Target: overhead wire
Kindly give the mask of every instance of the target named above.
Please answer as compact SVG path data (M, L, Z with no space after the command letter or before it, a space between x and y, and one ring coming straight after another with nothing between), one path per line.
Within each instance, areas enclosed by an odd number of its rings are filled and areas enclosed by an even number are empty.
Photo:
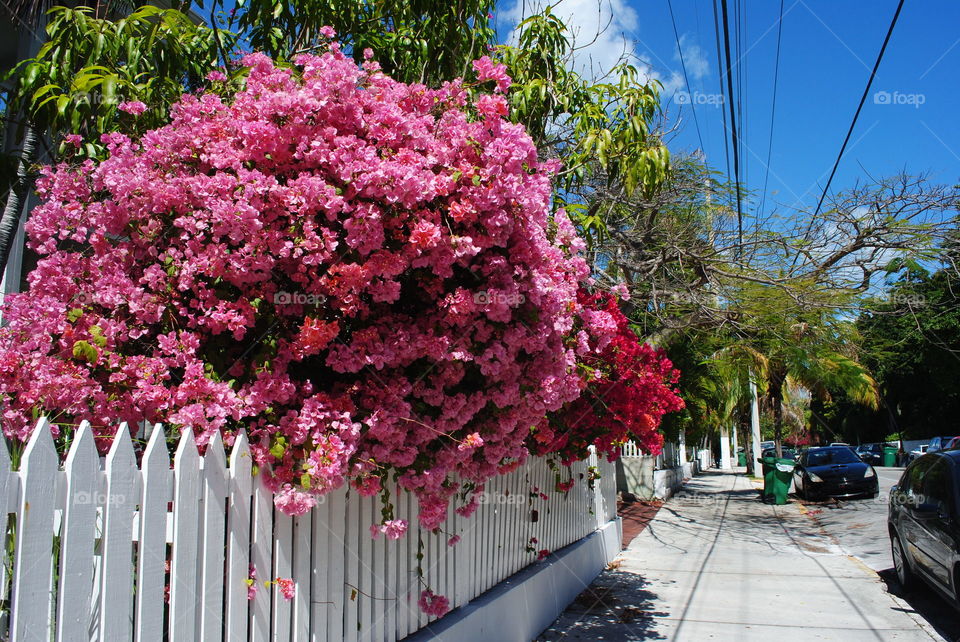
M851 137L858 119L884 55L887 46L890 40L905 1L900 0L893 17L859 103L827 182L821 195L813 217L818 216L847 145Z
M668 0L668 5L672 24L679 55L684 78L687 89L687 94L690 107L693 115L701 151L704 152L704 146L696 110L695 99L689 80L674 14L672 4L672 0Z
M776 105L779 73L781 46L784 0L781 0L779 12L777 41L772 101L767 155L765 166L765 174L760 208L759 212L763 214L765 207L772 154L772 147L774 138Z
M740 178L740 166L738 145L739 141L735 114L731 56L730 51L730 40L729 13L727 0L721 0L721 6L723 29L724 50L726 65L726 77L729 100L729 107L732 145L737 209L738 235L739 245L742 249L743 229L742 193Z
M715 39L717 59L718 82L721 96L724 96L724 78L722 57L723 59L720 37L720 28L718 14L717 0L712 0L715 34ZM725 104L722 104L721 110L723 125L723 133L726 173L728 182L732 180L730 157L730 145L728 135L728 128Z

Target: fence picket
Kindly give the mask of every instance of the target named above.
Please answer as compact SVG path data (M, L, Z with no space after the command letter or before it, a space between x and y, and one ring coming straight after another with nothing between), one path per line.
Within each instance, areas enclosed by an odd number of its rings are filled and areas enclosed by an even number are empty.
M66 499L61 530L60 576L58 589L57 642L88 641L91 622L90 608L92 593L99 464L99 457L96 449L90 424L84 420L76 432L72 446L65 461Z
M226 627L226 639L231 642L235 640L246 640L248 629L248 590L247 581L249 576L252 478L251 480L252 462L247 438L244 431L240 431L235 438L231 455L229 471L230 496L227 529L227 564L225 585Z
M328 495L329 515L330 520L328 524L329 541L328 558L329 562L328 575L328 585L327 599L333 604L327 605L328 621L328 640L339 640L343 638L344 632L344 610L346 592L344 584L345 580L345 567L348 556L344 539L346 531L346 512L347 488L343 487L332 491Z
M163 625L165 566L167 559L167 505L170 498L170 461L167 449L165 432L161 424L155 424L151 433L141 461L141 484L138 539L137 574L137 589L135 613L135 637L138 642L160 642L163 638Z
M312 542L312 520L310 514L295 516L293 527L293 555L292 578L295 584L295 593L292 604L292 617L291 642L305 642L309 641L311 588L311 574L310 570Z
M250 642L267 642L270 638L271 610L271 594L270 585L263 583L271 580L272 565L273 525L273 503L271 495L261 481L255 481L253 495L253 521L251 527L251 562L256 574L256 590L250 605L250 623L249 630Z
M103 507L102 562L102 582L100 594L100 610L101 616L100 641L105 642L132 638L133 574L132 558L133 522L134 510L137 500L137 482L138 472L127 423L121 423L106 459L106 501Z
M200 551L200 586L198 600L200 612L200 639L204 642L214 642L223 638L223 609L225 542L225 503L227 491L227 470L222 440L218 431L211 437L204 455L202 489L203 496L202 521L203 545Z
M12 470L10 458L5 440L0 439L0 533L7 533L8 513L15 512L20 489L19 478ZM8 600L7 587L7 565L3 564L0 568L0 600ZM8 631L0 631L4 636Z
M49 636L50 618L49 602L51 597L53 560L52 551L52 538L57 491L56 484L50 482L59 478L58 460L47 419L39 419L23 454L21 465L22 490L17 513L17 531L13 581L12 642Z
M292 569L293 520L290 515L274 511L273 569L271 579L291 579ZM273 605L272 634L274 642L288 642L291 638L291 601L282 595L279 583L275 583L271 587Z
M170 639L179 642L191 642L197 639L197 589L199 509L201 497L200 488L201 476L199 455L191 429L184 429L175 455L174 478L173 534L171 562L169 607L169 625Z
M320 498L320 502L313 510L311 516L313 523L311 549L312 553L311 570L311 633L310 642L320 642L327 639L330 605L326 602L330 600L327 583L329 567L330 516L329 510L330 495L328 494Z

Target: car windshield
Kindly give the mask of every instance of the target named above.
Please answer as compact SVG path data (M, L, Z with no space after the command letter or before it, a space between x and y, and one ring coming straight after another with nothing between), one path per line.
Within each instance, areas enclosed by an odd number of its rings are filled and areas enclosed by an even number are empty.
M833 464L841 464L858 462L859 461L855 454L849 448L834 448L808 452L807 466L819 466Z

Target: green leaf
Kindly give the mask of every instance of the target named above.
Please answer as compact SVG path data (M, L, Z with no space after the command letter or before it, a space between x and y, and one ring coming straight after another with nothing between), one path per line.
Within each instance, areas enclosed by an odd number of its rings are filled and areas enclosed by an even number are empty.
M98 350L87 342L81 339L74 344L72 354L75 359L92 363L96 362L99 356Z

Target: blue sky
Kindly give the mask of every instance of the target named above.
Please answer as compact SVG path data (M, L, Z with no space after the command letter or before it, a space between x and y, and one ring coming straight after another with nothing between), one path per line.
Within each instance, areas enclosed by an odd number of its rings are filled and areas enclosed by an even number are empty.
M776 205L814 207L840 148L896 7L896 0L785 0L776 114L766 210ZM960 4L953 0L907 1L831 189L844 189L859 179L889 175L905 169L910 173L929 172L937 182L952 183L960 179L960 129L954 123L960 97L957 70L960 65ZM725 172L724 137L712 0L672 0L693 100L688 100L667 0L600 0L563 0L554 11L576 27L580 42L593 38L599 24L610 24L595 44L580 53L578 61L585 69L588 58L598 67L613 60L624 50L636 56L648 75L665 84L662 100L669 122L678 127L668 138L671 151L692 151L700 147L690 103L695 101L707 162ZM743 109L746 137L741 163L744 186L757 192L752 206L759 206L769 141L780 0L745 0L745 26L739 70L743 85ZM500 24L511 24L521 12L521 0L508 0L497 13ZM729 1L731 19L735 2Z

